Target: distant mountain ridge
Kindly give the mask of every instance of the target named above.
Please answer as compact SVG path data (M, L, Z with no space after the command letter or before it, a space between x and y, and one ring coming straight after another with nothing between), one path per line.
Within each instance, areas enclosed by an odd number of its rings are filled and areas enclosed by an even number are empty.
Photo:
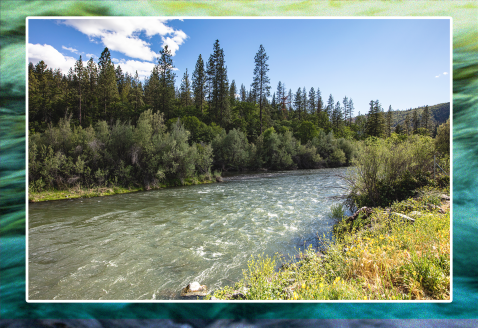
M431 126L444 124L450 116L450 102L446 103L442 103L430 106L428 106L432 120L432 124ZM421 120L422 113L425 106L412 109L392 111L393 115L393 121L392 126L394 127L398 124L404 124L406 114L408 113L411 121L414 111L417 111L419 119ZM388 111L384 110L385 114Z

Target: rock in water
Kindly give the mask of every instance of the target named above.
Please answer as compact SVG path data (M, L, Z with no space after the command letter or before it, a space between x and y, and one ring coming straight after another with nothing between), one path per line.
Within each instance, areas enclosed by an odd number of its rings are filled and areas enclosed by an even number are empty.
M189 284L189 285L182 289L181 294L180 292L181 297L198 296L206 296L207 294L207 289L206 285L201 285L197 282L194 282Z

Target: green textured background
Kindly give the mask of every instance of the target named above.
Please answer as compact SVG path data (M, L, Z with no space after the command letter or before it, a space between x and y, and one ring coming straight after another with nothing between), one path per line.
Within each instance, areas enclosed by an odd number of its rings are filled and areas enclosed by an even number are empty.
M338 318L344 319L361 318L402 319L421 318L452 319L478 318L478 237L478 212L474 198L477 193L478 132L478 5L475 1L361 1L355 2L319 1L160 1L31 1L7 0L0 3L1 60L0 83L0 174L1 178L0 211L0 272L1 318L169 318L174 319L187 318L210 319L233 318ZM103 16L333 16L445 16L453 18L453 97L454 123L454 224L454 257L453 302L445 304L392 303L362 304L331 303L325 304L258 303L210 304L201 303L101 304L30 304L25 302L25 20L26 16L80 16L84 15Z

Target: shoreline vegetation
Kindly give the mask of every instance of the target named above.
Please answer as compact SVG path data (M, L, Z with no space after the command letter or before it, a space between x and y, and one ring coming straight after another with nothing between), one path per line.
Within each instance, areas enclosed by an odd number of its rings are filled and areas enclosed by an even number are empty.
M146 190L144 187L130 187L128 188L115 186L111 187L99 187L87 188L75 187L64 190L47 190L39 192L33 192L29 193L29 202L33 203L37 202L58 200L62 200L84 198L89 198L106 196L152 190L157 190L171 187L204 184L213 183L213 180L208 180L186 179L182 185L180 180L156 186Z
M188 178L183 180L177 179L165 182L161 184L153 186L148 189L141 186L131 187L111 186L107 187L103 186L98 186L87 188L77 186L62 190L45 190L37 192L31 190L28 195L29 202L33 203L45 201L63 200L85 198L89 198L107 196L153 190L157 190L171 187L207 184L221 181L221 172L214 172L212 176L211 175L194 178Z

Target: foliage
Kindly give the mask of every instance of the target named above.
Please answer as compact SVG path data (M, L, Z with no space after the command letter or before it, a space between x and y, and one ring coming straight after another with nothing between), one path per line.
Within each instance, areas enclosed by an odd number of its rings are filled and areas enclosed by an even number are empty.
M439 126L438 129L437 135L435 141L435 149L439 152L443 154L450 154L450 123L449 118L447 121Z
M343 204L337 203L338 204L333 204L330 208L330 217L337 220L341 220L343 217L345 212L343 206Z
M69 119L61 119L58 127L50 127L43 133L31 134L29 138L29 186L31 192L40 192L44 190L82 187L141 186L146 189L158 187L164 182L178 179L182 182L199 174L208 175L211 169L213 152L210 144L188 144L189 133L178 119L167 132L162 113L147 110L140 115L136 126L118 121L110 127L105 121L99 121L96 126L85 129L78 127L71 128Z
M414 190L419 187L431 183L433 168L433 156L434 152L433 141L430 137L415 135L411 136L404 140L400 139L395 135L387 139L381 139L371 138L366 140L357 157L352 162L354 166L349 169L347 180L350 186L349 205L360 207L367 205L380 206L386 206L396 200L404 199L414 194Z

